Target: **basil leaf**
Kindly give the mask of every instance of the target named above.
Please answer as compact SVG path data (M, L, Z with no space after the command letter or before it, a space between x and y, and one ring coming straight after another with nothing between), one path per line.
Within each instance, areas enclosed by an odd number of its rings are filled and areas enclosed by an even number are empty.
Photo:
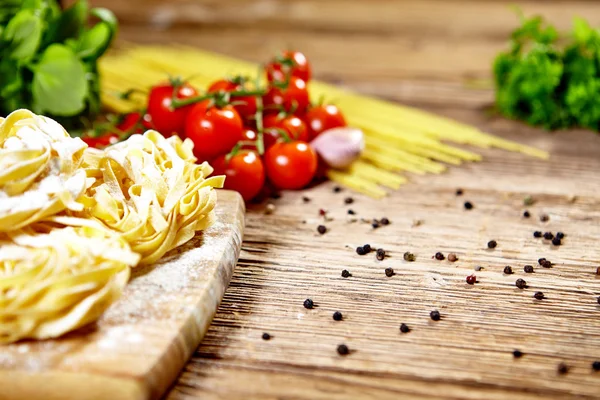
M44 39L44 44L49 45L53 43L61 43L70 38L78 38L83 30L87 21L88 15L88 5L87 0L79 0L49 23L49 27Z
M88 83L86 79L84 65L71 49L61 44L51 44L44 52L39 62L34 68L34 75L32 85L33 102L35 111L39 113L48 113L61 116L73 116L83 111L85 107L85 101L88 91Z
M87 60L96 60L108 49L117 31L117 20L115 16L110 10L103 8L95 8L91 10L90 14L100 19L99 23L89 30L83 33L80 39L77 51L78 55L83 59Z
M7 48L10 48L9 57L13 59L22 60L30 59L36 52L40 43L42 31L42 24L40 18L34 15L31 10L23 10L19 12L10 20L3 33L3 40L8 43Z

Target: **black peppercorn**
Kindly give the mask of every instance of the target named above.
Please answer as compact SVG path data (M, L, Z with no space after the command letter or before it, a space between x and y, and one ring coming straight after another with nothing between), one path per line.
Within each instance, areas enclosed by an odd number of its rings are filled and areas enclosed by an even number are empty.
M544 239L547 240L552 240L554 236L551 232L545 232L543 235Z
M370 244L365 244L363 247L363 248L365 252L365 254L371 252L372 248L371 248Z
M309 298L305 300L303 304L306 309L312 309L314 306L314 302L310 299Z
M470 210L474 208L472 207L474 207L472 203L468 201L467 200L464 204L464 208L467 210Z
M546 261L546 258L539 258L538 260L538 264L541 265Z
M348 270L344 269L341 274L342 277L347 278L351 276L350 272Z
M568 373L569 369L569 366L562 362L558 365L557 372L562 375Z
M515 281L516 286L520 289L523 289L527 287L527 284L525 280L521 278L520 278Z
M390 277L394 275L394 271L393 269L388 267L388 268L385 269L385 275L388 277Z
M346 197L344 200L345 204L352 204L354 201L355 200L351 197Z
M337 346L337 351L339 355L347 355L349 354L349 350L348 346L344 344L341 344Z
M493 249L497 247L497 242L494 240L492 240L487 243L487 247L490 249Z
M380 222L375 219L373 219L372 224L371 223L372 228L376 229L380 227Z
M435 259L440 260L440 261L445 259L445 257L441 252L437 252L435 255Z
M466 277L466 283L472 285L476 283L476 276L474 275L470 275Z
M305 196L303 196L302 199L304 203L308 203L312 200L309 197Z
M600 361L594 361L592 364L592 369L595 371L600 371Z
M389 219L385 217L383 217L380 221L381 225L389 225L390 223Z
M513 274L513 271L511 266L505 266L504 269L504 274Z
M561 239L557 237L556 237L552 239L552 245L556 246L560 246L562 243L561 244Z
M365 255L366 253L363 247L362 246L358 246L356 249L356 253L359 255Z
M556 234L556 238L561 239L563 239L565 236L563 232L557 232Z
M448 261L453 262L454 262L458 260L458 258L455 253L450 253L447 258L448 258Z
M534 298L538 300L540 300L544 299L545 296L544 296L543 292L537 292L534 294Z
M534 269L532 265L525 265L524 268L524 272L527 273L533 273L534 271Z
M549 221L550 218L549 217L547 214L541 214L540 216L540 220L541 222L545 222Z
M333 319L336 321L341 321L343 318L343 316L341 312L337 311L333 313Z
M533 234L533 235L535 238L539 238L542 237L542 232L540 231L535 231Z
M541 265L543 266L541 267L547 268L551 268L552 266L552 265L551 261L547 260L544 260Z
M385 250L381 249L377 249L376 256L377 259L381 261L385 258Z
M516 358L520 358L524 355L523 354L520 350L517 349L513 351L513 357Z
M405 252L403 256L404 260L410 262L415 261L416 258L414 254L410 252Z
M263 333L262 335L262 339L265 340L269 340L271 339L271 335L268 333Z
M333 189L334 194L335 193L338 193L342 191L342 188L338 186L335 186Z
M347 213L350 215L355 215L355 211L351 209L348 209Z
M439 321L441 318L440 312L436 310L430 312L430 318L434 321Z
M322 235L326 233L327 232L327 228L323 225L319 225L317 228L318 233Z
M456 190L456 196L460 196L463 195L463 190L459 188L457 189Z
M400 326L400 331L403 333L408 333L410 330L410 328L404 323L403 322Z
M524 211L523 213L523 217L525 218L529 218L531 216L529 211Z

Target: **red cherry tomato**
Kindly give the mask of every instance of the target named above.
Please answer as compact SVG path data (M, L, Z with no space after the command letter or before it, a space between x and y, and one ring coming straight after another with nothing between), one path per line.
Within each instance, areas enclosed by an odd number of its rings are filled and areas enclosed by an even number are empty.
M214 160L212 164L215 170L214 175L226 175L224 188L238 191L246 201L253 199L260 191L264 185L265 177L263 162L253 151L243 151L231 157L227 162L225 154Z
M286 111L290 111L294 108L296 114L303 114L306 110L309 104L309 95L306 83L304 80L294 77L289 78L288 86L284 89L280 88L275 85L270 86L268 91L263 98L263 103L265 108L275 110L282 108Z
M281 136L279 130L283 130L292 140L307 141L309 138L306 124L299 118L293 115L286 116L272 115L274 114L265 116L263 121L264 131L264 137L265 149L270 148Z
M311 68L307 59L303 53L295 51L284 51L281 55L277 57L265 67L269 82L278 81L285 81L288 75L299 78L307 82L311 79Z
M305 142L296 141L285 143L280 142L274 144L270 149L266 151L264 158L265 166L268 178L274 185L280 189L299 189L305 187L314 177L317 169L318 161L316 152Z
M162 84L152 87L148 100L148 106L147 111L151 118L155 129L164 135L169 136L175 133L182 134L187 116L193 106L191 105L175 109L172 106L172 96L175 89L173 85L169 84ZM197 96L196 90L188 84L183 84L176 89L176 99L185 99Z
M231 98L231 102L241 103L233 105L243 119L248 119L255 116L257 109L257 102L255 96L236 96ZM234 81L223 79L215 82L208 88L208 92L212 93L221 91L225 92L242 91L246 89L243 84Z
M211 105L210 100L205 100L194 105L187 117L185 123L185 136L193 141L194 145L194 152L199 161L210 160L215 157L229 152L238 141L244 138L242 120L233 106L229 105L219 108Z
M83 137L81 138L89 147L98 148L100 149L106 147L119 141L119 136L113 133L107 133L97 137Z
M316 106L309 109L305 116L305 120L308 126L309 138L311 140L320 135L324 131L334 128L347 126L345 119L338 107L334 105L319 105L321 106Z
M245 144L240 148L247 150L251 150L256 151L257 149L256 145L257 135L256 131L250 128L244 127L243 130L243 138L242 140L249 142L254 142L251 144Z

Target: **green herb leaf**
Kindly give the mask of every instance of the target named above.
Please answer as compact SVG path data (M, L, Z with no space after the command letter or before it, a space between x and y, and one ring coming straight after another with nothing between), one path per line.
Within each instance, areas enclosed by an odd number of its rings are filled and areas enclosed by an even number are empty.
M88 93L88 82L86 78L84 65L71 49L61 44L53 44L46 49L41 58L39 64L35 66L32 88L34 110L39 113L49 113L61 116L73 116L83 111L85 107L85 99Z
M91 10L91 14L100 19L99 23L89 30L83 33L77 45L77 52L80 58L87 60L94 60L100 57L109 47L117 31L117 22L116 18L112 12L103 8L96 8Z
M88 5L87 0L79 0L49 23L49 27L44 39L44 45L47 46L53 43L63 43L66 39L73 38L79 38L86 24L88 17Z
M3 41L8 43L7 48L10 48L9 57L18 60L28 60L34 56L39 46L42 32L42 24L40 18L33 14L32 10L23 10L19 12L10 20L3 33Z

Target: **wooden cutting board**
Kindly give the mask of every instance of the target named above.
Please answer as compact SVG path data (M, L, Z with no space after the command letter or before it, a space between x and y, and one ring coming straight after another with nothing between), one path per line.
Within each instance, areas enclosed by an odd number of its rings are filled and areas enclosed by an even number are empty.
M211 227L180 248L169 253L155 266L136 270L121 299L108 310L95 326L78 331L58 340L20 342L12 345L0 347L0 399L98 399L125 400L159 398L178 375L180 370L203 338L232 275L240 251L244 224L244 202L236 192L219 190L217 208L218 221Z

